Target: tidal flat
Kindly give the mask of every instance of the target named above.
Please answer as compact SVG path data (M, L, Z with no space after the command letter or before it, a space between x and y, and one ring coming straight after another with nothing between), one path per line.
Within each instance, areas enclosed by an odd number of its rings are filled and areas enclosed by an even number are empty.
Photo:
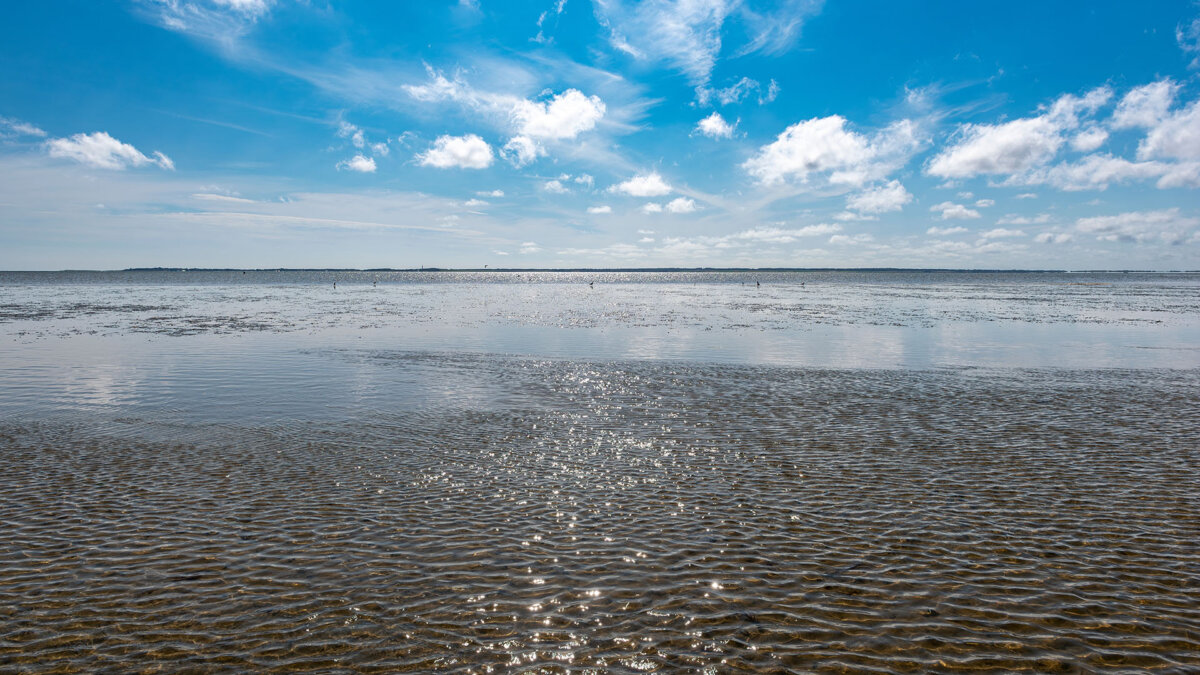
M1200 666L1200 274L897 272L477 273L155 271L114 273L0 273L0 669L18 672L953 672L1190 672Z

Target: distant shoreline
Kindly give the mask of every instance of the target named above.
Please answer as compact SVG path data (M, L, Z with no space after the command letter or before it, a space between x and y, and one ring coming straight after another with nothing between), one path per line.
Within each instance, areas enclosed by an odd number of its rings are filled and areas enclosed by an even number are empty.
M122 269L0 270L0 273L62 273L67 272L82 273L193 272L294 272L399 273L427 272L432 273L490 272L505 273L575 273L648 273L711 272L718 273L741 272L895 272L918 273L1004 273L1027 274L1050 273L1127 273L1150 274L1200 274L1200 270L1091 269L1066 270L1062 269L909 268L893 267L855 267L847 268L825 267L817 268L795 267L765 267L759 268L737 267L663 267L617 268L446 268L433 267L413 268L205 268L194 267L136 267Z

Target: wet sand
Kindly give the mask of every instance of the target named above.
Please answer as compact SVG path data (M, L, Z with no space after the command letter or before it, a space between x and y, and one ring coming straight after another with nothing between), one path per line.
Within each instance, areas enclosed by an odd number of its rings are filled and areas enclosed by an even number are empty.
M511 307L432 320L459 326L418 345L398 327L145 334L131 329L141 312L220 315L173 301L175 289L84 289L109 306L151 306L110 312L112 334L74 332L87 318L19 318L6 323L0 366L0 671L11 672L1013 672L1190 672L1200 668L1200 370L1175 364L1190 344L1171 331L1196 321L1191 309L1128 333L1156 350L1114 344L1102 367L903 366L869 329L830 353L835 361L856 350L869 367L813 367L821 352L790 352L797 329L732 332L770 357L758 363L746 347L725 363L696 356L722 346L678 325L638 327L593 307L610 327L564 328L524 347L567 356L511 355L486 350L495 316L522 316ZM600 329L619 337L651 336L661 344L694 339L688 358L618 358ZM0 298L24 307L66 290L59 286ZM1049 346L1067 361L1083 330ZM222 287L182 293L224 293L248 308L243 290ZM935 341L920 364L947 357ZM1015 335L1036 322L1007 319ZM841 295L866 299L877 292L852 288ZM933 328L955 334L968 320ZM300 293L250 286L249 293Z

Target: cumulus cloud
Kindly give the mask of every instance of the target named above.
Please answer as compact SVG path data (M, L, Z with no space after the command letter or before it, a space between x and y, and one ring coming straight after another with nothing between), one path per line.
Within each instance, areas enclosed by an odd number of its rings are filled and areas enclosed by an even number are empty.
M995 205L995 201L993 199L983 198L976 201L974 205L979 208L987 208Z
M967 228L959 226L947 227L942 227L932 226L926 230L926 234L937 236L946 236L968 232Z
M900 210L913 199L913 195L907 191L899 181L893 180L885 184L865 190L848 198L846 204L847 208L862 213L876 214Z
M1141 243L1158 240L1171 244L1180 244L1189 239L1200 224L1200 218L1181 215L1179 207L1155 211L1128 212L1110 216L1100 216L1077 219L1075 229L1084 234L1094 235L1097 239L1105 241L1120 241Z
M528 137L524 136L518 136L510 139L502 149L503 156L511 163L518 168L522 167L534 161L538 157L546 153L538 144Z
M531 254L539 252L542 250L540 246L534 242L524 242L520 245L519 252L521 254Z
M574 177L574 182L587 188L590 189L594 186L594 177L588 174L581 174Z
M523 166L547 154L545 145L569 140L595 128L607 113L607 106L599 96L585 94L577 89L568 89L545 100L527 99L505 93L496 93L475 89L457 73L451 78L427 65L428 80L424 83L403 85L402 89L410 96L421 102L454 101L482 115L511 133L513 138L504 146L506 158L518 166Z
M482 191L475 193L479 196L482 197L501 198L505 196L505 191L498 189L490 191Z
M834 235L829 238L828 243L835 245L854 245L871 242L875 239L872 235L863 233L855 235Z
M621 193L636 197L653 197L667 195L673 190L656 171L648 174L639 174L608 189L612 192Z
M607 205L598 205L598 206L587 207L587 213L592 214L611 214L612 210L611 206Z
M372 173L376 171L376 164L374 158L368 157L361 154L357 154L352 158L338 163L337 168L366 173Z
M1002 228L997 228L980 233L980 238L987 239L1007 238L1025 236L1025 232L1021 230Z
M563 185L561 181L557 180L550 180L543 183L542 188L547 192L554 194L566 194L571 191Z
M1114 129L1139 128L1147 128L1155 126L1167 117L1167 112L1171 106L1180 87L1169 78L1131 89L1117 105L1110 121L1110 126Z
M930 212L940 212L942 220L957 219L976 219L981 217L981 214L977 211L966 207L966 206L946 201L930 207Z
M1157 187L1164 189L1178 187L1200 187L1200 162L1169 163L1156 161L1135 162L1106 154L1089 155L1076 163L1064 163L1032 172L1013 181L1028 184L1048 184L1066 191L1105 190L1110 184L1158 178Z
M1071 138L1070 142L1072 149L1081 152L1089 152L1097 149L1108 139L1109 133L1104 129L1098 126L1093 126L1083 130Z
M361 149L365 147L365 136L361 128L343 120L339 122L339 126L337 132L337 136L341 138L350 138L354 146Z
M694 200L687 198L680 197L668 202L665 206L665 210L670 213L679 214L695 212L697 208Z
M847 129L845 117L835 115L823 118L815 118L791 125L773 142L760 148L757 154L741 165L748 173L766 185L777 184L792 179L806 184L814 174L825 174L830 184L857 188L869 181L881 179L905 161L920 145L915 126L909 119L896 122L872 137Z
M654 202L650 202L645 204L641 207L641 211L646 214L657 213L661 213L663 210L663 204Z
M422 165L443 168L485 169L491 165L494 158L491 146L475 133L459 137L444 135L437 138L433 148L416 156Z
M76 134L68 138L58 138L47 141L46 146L50 156L70 159L91 167L117 170L153 164L168 170L174 170L174 162L161 152L155 151L150 158L133 146L119 141L105 132L97 132L90 134Z
M606 112L606 106L598 96L587 96L575 89L569 89L544 102L538 102L527 100L518 101L513 107L511 114L519 135L535 139L554 139L558 140L574 138L583 132L593 129Z
M964 124L957 129L957 141L931 159L926 168L928 174L944 178L969 178L979 175L1016 174L1043 165L1053 159L1066 140L1065 134L1079 126L1081 116L1089 116L1110 99L1113 92L1107 87L1100 87L1081 97L1067 94L1061 97L1040 115L997 124Z
M1034 242L1044 244L1050 243L1053 244L1059 244L1066 243L1074 239L1070 233L1058 233L1044 232L1034 236Z
M728 138L732 137L734 131L735 125L730 125L718 112L714 112L702 120L697 124L696 131L711 138Z
M1184 108L1167 116L1148 131L1147 135L1139 145L1137 153L1139 159L1159 158L1164 159L1200 160L1200 99Z

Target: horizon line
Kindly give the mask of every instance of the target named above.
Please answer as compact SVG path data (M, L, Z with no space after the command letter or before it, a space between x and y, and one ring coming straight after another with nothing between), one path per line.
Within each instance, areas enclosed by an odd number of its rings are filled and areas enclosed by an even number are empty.
M1033 273L1200 273L1200 270L1177 269L1165 270L1141 269L1048 269L1026 268L940 268L876 267L706 267L571 267L515 268L469 267L369 268L301 267L135 267L112 269L0 270L0 274L23 273L68 273L173 272L356 272L406 273L481 272L514 273L555 272L744 272L908 272Z

